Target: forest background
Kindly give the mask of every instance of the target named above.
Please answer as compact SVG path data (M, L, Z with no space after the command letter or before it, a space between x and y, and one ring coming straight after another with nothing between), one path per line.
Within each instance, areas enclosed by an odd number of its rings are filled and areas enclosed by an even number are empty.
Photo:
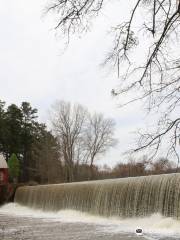
M98 113L90 114L86 108L80 105L73 105L67 102L61 101L55 103L51 110L51 117L52 129L48 130L46 125L38 121L37 109L31 107L30 103L24 101L19 108L16 104L12 104L6 107L5 102L1 101L0 104L0 151L4 156L7 162L11 158L12 154L16 155L19 161L18 181L22 182L41 183L40 184L91 180L111 178L128 177L175 172L180 171L174 162L162 157L154 161L150 161L147 156L143 156L138 159L131 158L124 160L121 155L121 160L113 166L109 165L100 166L97 160L107 152L112 147L116 146L118 140L114 138L115 124L113 119L109 119Z

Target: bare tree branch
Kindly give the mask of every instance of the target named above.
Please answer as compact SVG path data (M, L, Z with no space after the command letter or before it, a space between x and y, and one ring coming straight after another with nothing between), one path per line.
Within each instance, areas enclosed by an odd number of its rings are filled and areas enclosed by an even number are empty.
M134 152L151 147L154 149L154 156L162 146L163 139L167 138L167 153L177 155L177 142L180 137L178 109L180 105L180 60L179 56L180 12L180 0L136 0L129 17L128 21L122 22L112 28L114 35L114 40L112 48L106 57L104 63L113 65L117 67L121 86L111 91L114 96L118 95L123 97L132 94L128 102L124 102L120 105L124 106L137 101L142 101L146 104L148 113L155 111L161 112L159 120L157 122L156 131L143 134L140 135L140 140L138 143L138 147L134 149ZM57 15L59 20L56 29L60 31L69 38L71 34L82 32L87 30L90 23L104 7L105 0L55 0L47 9L48 12L54 11ZM143 45L143 41L147 41L147 56L143 63L137 63L131 50ZM140 25L136 25L136 18L139 14L140 9L145 13ZM120 68L122 61L127 71ZM141 35L142 30L146 34L146 38ZM161 128L158 127L161 123Z

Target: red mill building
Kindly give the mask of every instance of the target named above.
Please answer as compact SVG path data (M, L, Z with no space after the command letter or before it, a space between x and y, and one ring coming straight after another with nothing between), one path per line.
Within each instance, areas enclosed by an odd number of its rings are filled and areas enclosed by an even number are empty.
M8 183L8 168L5 158L4 159L3 155L0 154L0 185L3 185Z

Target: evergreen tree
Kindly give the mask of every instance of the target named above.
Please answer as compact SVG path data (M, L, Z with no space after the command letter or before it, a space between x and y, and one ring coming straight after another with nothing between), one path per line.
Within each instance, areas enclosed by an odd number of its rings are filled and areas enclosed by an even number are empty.
M20 163L16 155L16 154L13 153L9 159L8 162L10 177L12 181L13 179L13 182L17 182L18 178L20 174Z
M4 111L5 102L4 102L0 100L0 152L5 153L4 148L5 136L4 132L5 126L4 127L5 123L5 109Z
M57 141L55 137L46 129L46 125L42 124L37 121L37 109L31 107L30 103L23 101L20 108L14 104L12 104L5 108L5 102L0 101L0 152L5 156L10 168L10 173L12 180L18 177L20 181L27 182L33 180L38 180L42 182L53 182L53 179L58 179L59 175L60 161L56 161L59 159ZM19 170L20 168L21 165L21 171Z
M59 181L63 181L62 165L60 159L60 155L58 142L56 138L54 137L50 131L47 131L46 126L42 124L39 124L38 128L37 126L38 132L37 137L35 141L32 146L31 157L32 159L31 163L32 168L36 171L32 171L30 177L35 179L36 180L41 183L54 183Z
M22 102L21 106L22 120L22 130L21 135L22 153L23 157L22 161L23 171L23 179L24 181L28 181L29 177L29 172L32 166L30 165L32 165L31 160L32 162L31 153L32 145L36 138L37 132L37 126L38 124L36 120L37 118L37 109L31 107L30 103L26 102Z
M22 154L21 137L22 131L22 113L20 108L14 104L11 104L7 109L5 113L4 135L5 137L4 145L4 149L6 152L6 159L8 159L14 152L19 158Z

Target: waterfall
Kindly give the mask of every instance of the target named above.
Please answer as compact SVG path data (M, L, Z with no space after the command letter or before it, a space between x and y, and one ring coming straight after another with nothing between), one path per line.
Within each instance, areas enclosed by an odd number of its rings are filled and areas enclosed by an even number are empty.
M62 184L44 185L19 187L16 192L15 197L15 202L29 207L42 209L46 211L58 211L64 209L69 209L87 212L98 215L109 216L131 217L140 216L147 216L157 212L168 217L180 218L180 174L165 174L163 175L149 176L115 179L94 181Z

